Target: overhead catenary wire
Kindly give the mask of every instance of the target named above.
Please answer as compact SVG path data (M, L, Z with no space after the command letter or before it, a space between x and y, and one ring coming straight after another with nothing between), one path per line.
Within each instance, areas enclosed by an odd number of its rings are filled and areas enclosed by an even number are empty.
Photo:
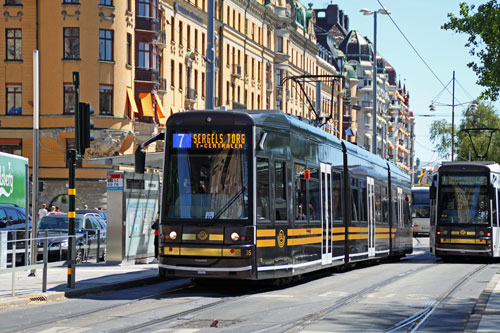
M453 95L447 87L430 66L420 54L403 32L395 21L392 17L392 15L387 15L392 22L400 33L420 59L428 69L433 75L449 94L453 96ZM380 0L377 0L382 9L385 9L384 5L382 4ZM455 100L456 100L460 103L456 97L455 96Z

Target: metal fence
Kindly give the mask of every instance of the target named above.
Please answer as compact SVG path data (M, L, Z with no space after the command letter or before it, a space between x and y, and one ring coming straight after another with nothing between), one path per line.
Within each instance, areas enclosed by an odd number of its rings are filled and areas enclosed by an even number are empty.
M69 236L61 232L58 236L51 233L50 237L48 231L40 232L38 238L24 238L18 239L17 234L23 231L0 231L0 274L12 274L12 296L15 296L15 289L16 273L30 270L33 275L36 269L42 269L42 292L46 292L47 288L47 271L49 267L68 265L71 262L67 259L69 239L74 236L76 245L75 258L76 264L88 263L92 253L96 254L95 258L97 263L105 259L106 249L105 239L101 238L100 230L94 235L89 235L88 232L82 235ZM31 263L31 251L33 242L36 242L37 256L35 261ZM17 266L18 260L22 266Z

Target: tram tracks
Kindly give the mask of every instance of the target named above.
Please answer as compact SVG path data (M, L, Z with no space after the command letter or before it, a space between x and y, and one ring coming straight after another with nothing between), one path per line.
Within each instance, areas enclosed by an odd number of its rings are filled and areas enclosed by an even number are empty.
M470 278L484 269L489 266L486 264L484 264L479 266L472 271L467 274L458 281L441 296L438 300L434 301L428 305L421 311L406 319L399 322L393 327L385 332L389 333L396 332L401 330L407 327L407 332L415 332L432 316L433 312L437 309L449 299L454 293L456 291L470 279Z

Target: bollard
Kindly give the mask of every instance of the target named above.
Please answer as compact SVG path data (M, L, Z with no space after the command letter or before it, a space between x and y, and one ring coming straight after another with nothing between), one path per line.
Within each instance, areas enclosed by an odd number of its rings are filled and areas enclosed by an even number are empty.
M17 237L15 232L13 232L13 236L12 238L13 242L12 249L12 256L11 254L12 262L12 295L14 298L15 294L15 276L16 258L16 239Z
M96 262L99 263L100 259L100 230L97 230L97 249Z
M6 269L7 267L7 247L8 241L7 232L5 231L1 231L0 234L0 269Z
M43 271L42 293L47 291L47 276L48 256L48 230L46 230L45 233L45 238L43 244L43 264L44 262Z

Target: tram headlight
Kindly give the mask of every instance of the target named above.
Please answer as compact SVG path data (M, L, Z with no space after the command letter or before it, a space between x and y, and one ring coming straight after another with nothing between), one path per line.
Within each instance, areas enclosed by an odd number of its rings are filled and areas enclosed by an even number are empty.
M479 236L484 236L484 232L483 231L479 231Z
M442 231L442 235L447 235L448 233L448 229L447 231L446 229Z
M231 235L231 239L234 241L238 241L240 239L240 235L236 232L233 232Z
M175 240L177 236L177 233L175 231L171 231L169 235L170 239Z

